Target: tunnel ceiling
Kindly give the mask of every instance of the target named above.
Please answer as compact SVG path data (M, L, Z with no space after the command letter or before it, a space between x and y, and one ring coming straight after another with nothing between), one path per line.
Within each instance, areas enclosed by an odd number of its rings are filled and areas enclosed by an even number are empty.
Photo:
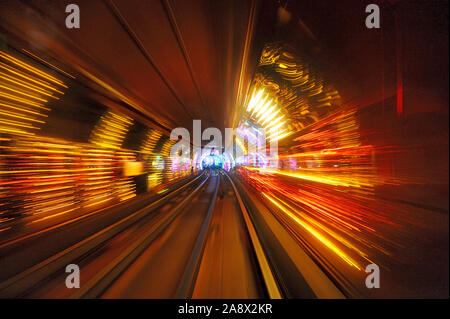
M435 16L433 9L422 3L418 4L406 1L379 1L385 11L382 31L367 30L364 25L364 4L357 0L311 2L275 0L252 1L166 0L133 1L117 0L92 1L84 0L77 2L81 10L81 29L66 29L65 24L67 1L8 1L0 1L0 18L9 35L14 34L16 38L6 39L18 50L26 48L77 76L78 80L86 83L92 80L106 90L117 101L142 115L140 120L145 119L164 127L167 133L176 126L192 128L192 119L203 119L202 127L235 127L241 115L242 107L262 49L267 43L278 42L293 44L301 54L308 55L324 77L334 85L343 98L343 103L350 101L370 105L380 96L388 97L396 95L395 63L399 59L404 59L406 79L433 79L440 76L440 65L449 65L445 55L433 56L434 52L449 49L432 35L420 43L411 39L417 34L422 34L443 22L438 19L426 19ZM433 68L415 63L417 57L423 59L440 59ZM398 39L395 32L398 28L409 31L403 33L403 39ZM408 111L418 111L422 106L413 102ZM404 12L421 12L420 16L413 18ZM403 42L403 56L394 55ZM103 98L99 103L115 107ZM381 76L381 70L386 70L385 75Z
M0 13L6 25L22 27L15 29L17 37L23 39L34 52L48 59L79 69L67 71L95 80L97 84L110 88L120 100L169 130L178 126L192 128L192 119L202 119L204 128L210 126L222 128L230 125L232 108L245 92L245 78L251 75L251 66L247 65L248 55L255 16L255 1L177 1L166 0L136 1L121 0L89 1L77 1L80 8L81 25L79 29L66 29L65 24L67 1L18 2L2 1Z

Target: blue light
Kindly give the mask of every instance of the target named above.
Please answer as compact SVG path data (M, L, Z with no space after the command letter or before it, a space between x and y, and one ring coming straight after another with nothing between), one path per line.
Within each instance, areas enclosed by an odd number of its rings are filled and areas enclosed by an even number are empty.
M205 156L202 162L202 167L205 168L223 168L223 162L221 157L216 155L207 155L209 156Z

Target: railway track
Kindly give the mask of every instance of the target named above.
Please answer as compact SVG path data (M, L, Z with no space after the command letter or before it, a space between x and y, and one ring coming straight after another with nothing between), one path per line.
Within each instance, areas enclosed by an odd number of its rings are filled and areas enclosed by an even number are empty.
M55 277L55 274L63 272L64 273L66 265L77 262L85 256L94 251L100 246L129 227L138 223L144 218L148 217L169 200L174 198L185 190L190 190L194 184L200 181L202 185L207 179L204 173L179 188L175 191L151 203L109 226L55 254L0 283L0 297L20 297L28 295L37 286L41 284L48 278ZM3 244L4 248L10 245L17 244L17 239ZM30 238L26 237L24 240Z
M303 256L303 260L294 262L299 274L293 275L292 263L278 252L285 248L275 245L281 235L273 236L252 211L248 196L224 170L209 170L174 191L76 243L31 266L0 283L0 298L239 298L268 298L277 299L285 297L342 297L323 274L315 275L316 279L308 283L330 287L326 293L320 287L299 289L286 287L301 278L301 263L312 263ZM68 264L79 265L81 286L77 289L70 289L65 286L65 280L68 275L65 271ZM293 247L292 239L287 246ZM271 229L280 233L280 229Z

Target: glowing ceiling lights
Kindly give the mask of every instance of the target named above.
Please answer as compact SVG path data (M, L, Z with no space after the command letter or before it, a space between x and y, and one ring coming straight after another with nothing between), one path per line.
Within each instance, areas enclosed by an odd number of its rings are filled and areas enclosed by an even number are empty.
M258 89L255 86L246 110L252 120L261 127L263 128L267 139L271 141L279 140L291 134L286 129L287 120L285 116L282 112L280 106L275 102L273 97L262 88Z
M90 142L99 146L109 148L116 149L120 149L130 126L133 124L133 120L129 117L110 110L106 114L102 116L99 122L92 132Z
M147 133L146 137L140 149L142 154L144 155L145 165L145 169L148 173L147 182L147 188L152 189L158 186L162 183L163 177L164 162L161 157L155 150L160 139L162 135L161 132L154 129L150 129Z

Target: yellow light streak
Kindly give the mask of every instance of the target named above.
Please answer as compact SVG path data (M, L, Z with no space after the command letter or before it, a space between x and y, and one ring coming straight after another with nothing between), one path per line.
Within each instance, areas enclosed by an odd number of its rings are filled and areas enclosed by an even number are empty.
M273 121L268 125L263 128L266 130L267 130L275 125L281 120L284 118L284 115L282 115L280 116L275 120Z
M38 129L40 128L21 122L19 122L11 120L2 119L2 121L3 123L15 126L24 127L32 129Z
M75 77L66 72L50 63L46 61L32 53L24 49L21 50L35 58L51 67L64 74L74 79L75 79Z
M21 77L28 80L32 82L40 85L53 91L57 92L61 94L65 94L63 92L52 86L46 82L44 82L40 80L27 75L24 73L12 68L6 64L0 62L0 68L1 68L11 73Z
M12 95L2 92L0 92L0 96L7 98L8 98L17 102L19 102L31 105L35 107L40 108L46 110L50 110L42 105L32 101L18 97L14 95Z
M264 125L275 117L280 111L280 109L278 109L269 116L261 123L261 126L265 127L264 126ZM269 127L271 126L266 126Z
M278 130L274 132L267 137L267 139L271 139L270 140L277 136L279 136L284 133L287 129L282 129L284 130Z
M270 196L263 192L262 193L263 195L279 208L290 217L294 221L305 229L315 237L327 247L335 253L342 259L350 265L361 271L362 269L356 261L355 261L325 237L303 221L298 218L297 216L287 209L276 200Z
M259 122L263 123L264 119L268 117L273 112L277 105L275 104L265 112L261 116L258 120Z
M24 108L19 107L8 104L5 104L0 102L0 106L1 106L13 109L27 113L28 113L39 116L48 117L48 115L39 113L34 111L29 110Z
M16 118L18 118L34 122L41 123L46 123L43 121L28 117L26 117L20 114L12 112L2 111L4 112L0 112L0 115L4 115Z
M13 63L29 71L46 79L65 88L68 88L63 82L50 75L31 66L15 58L10 55L0 51L0 57Z
M28 89L39 93L50 97L55 99L59 99L59 98L54 96L49 92L39 89L33 86L28 84L24 84L22 81L15 79L12 78L8 76L2 72L0 72L0 78L6 81L10 82Z
M262 107L264 106L266 102L269 97L267 94L264 98L260 99L253 109L252 114L251 112L251 116L254 116L255 112L258 112L261 108Z
M281 122L277 124L269 129L267 132L269 134L273 133L275 131L281 127L285 122Z
M249 103L247 108L247 112L253 111L252 110L259 101L261 97L264 92L264 89L263 89L259 91L258 92L255 96L254 95L251 99Z
M256 118L258 118L269 108L272 102L272 100L270 100L266 102L258 111L255 115ZM261 119L258 119L258 120L259 121Z
M292 132L287 132L281 135L276 136L278 137L270 138L271 141L275 141L280 140L292 134Z

